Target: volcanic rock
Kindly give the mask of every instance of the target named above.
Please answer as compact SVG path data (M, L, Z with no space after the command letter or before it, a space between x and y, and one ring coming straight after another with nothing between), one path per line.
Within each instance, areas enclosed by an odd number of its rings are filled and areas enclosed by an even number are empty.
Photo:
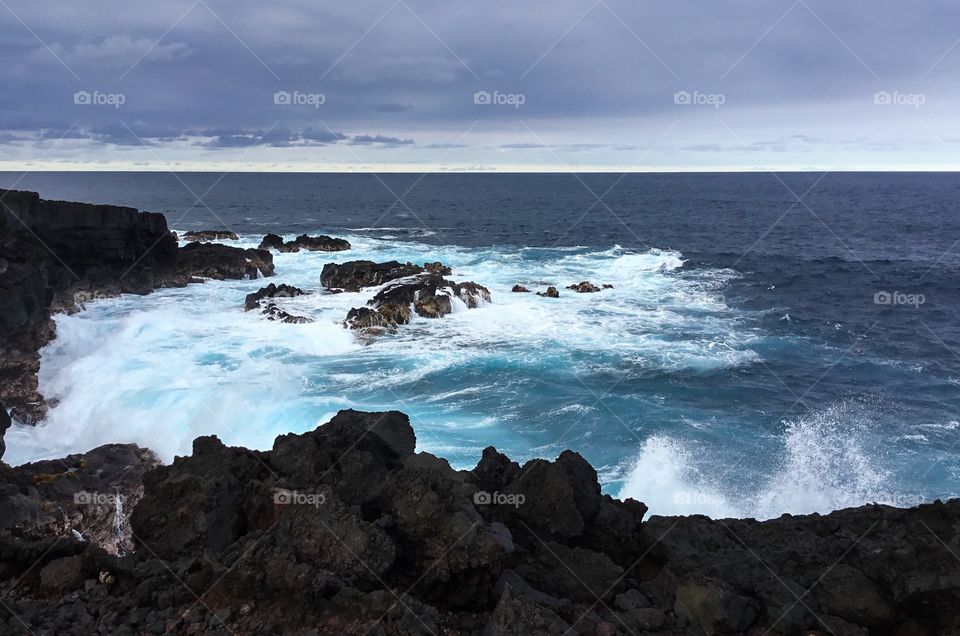
M77 312L89 301L125 293L146 294L158 287L181 286L206 278L223 279L273 275L271 254L218 244L194 242L180 249L162 214L145 213L126 207L42 200L37 193L0 189L0 295L5 300L0 306L0 398L11 410L14 419L25 424L44 419L48 406L38 389L39 350L54 338L56 328L50 316L55 312Z
M559 298L559 293L556 287L551 286L547 288L546 292L537 292L536 295L539 296L554 298Z
M298 236L293 240L285 242L281 237L275 234L267 234L261 242L258 249L274 249L286 253L297 252L301 250L330 252L351 250L351 245L348 241L324 235L312 237L305 234Z
M235 232L227 230L206 230L202 231L187 231L182 236L183 240L194 242L192 241L206 242L222 240L238 240L238 236Z
M588 281L583 281L579 283L567 286L567 289L573 290L579 293L593 293L601 291L601 288L594 285Z
M0 629L22 630L21 619L36 633L175 633L460 634L805 634L946 634L955 628L960 604L960 569L950 554L960 536L960 500L905 510L873 505L821 515L783 517L765 522L698 517L646 517L643 504L602 495L595 470L580 456L567 450L555 461L533 460L522 467L489 447L473 471L453 471L444 460L416 450L415 432L404 414L343 411L313 432L281 435L267 452L228 447L214 437L197 438L192 455L144 472L134 456L118 462L112 453L67 457L75 479L55 471L54 463L3 469L0 518L6 520L25 497L38 503L34 516L0 531L0 583L5 591ZM130 519L136 551L118 560L93 542L78 540L58 515L77 516L71 501L80 488L112 488L120 465L132 466L117 488L122 494L142 483L143 494Z
M396 261L392 261L381 263L363 260L357 260L341 264L331 263L324 265L321 274L320 281L323 286L330 289L341 289L355 292L364 287L378 286L390 281L423 273L425 268L409 263L403 264Z

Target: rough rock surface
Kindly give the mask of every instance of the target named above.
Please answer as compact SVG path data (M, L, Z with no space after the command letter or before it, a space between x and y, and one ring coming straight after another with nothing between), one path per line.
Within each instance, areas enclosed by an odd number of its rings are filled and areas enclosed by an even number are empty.
M273 275L273 264L270 252L242 249L219 244L195 242L180 249L162 214L142 213L127 207L43 200L34 192L0 190L0 321L0 396L17 422L34 423L44 418L48 407L36 384L40 361L38 351L56 335L52 313L78 311L87 301L127 293L146 294L158 287L181 286L207 278L223 279Z
M594 285L589 281L581 281L580 283L568 285L567 289L573 290L579 293L593 293L600 292L601 288Z
M522 285L517 284L512 287L511 291L515 293L529 293L529 289Z
M160 461L152 451L132 445L111 444L99 447L86 453L73 455L60 459L39 461L14 468L0 464L0 532L25 539L38 540L51 537L75 538L74 532L112 554L125 553L133 548L129 525L130 513L143 494L142 480L145 472L159 465Z
M238 236L235 232L227 230L206 230L202 231L188 231L182 234L181 238L187 241L194 241L207 242L221 240L238 240Z
M521 466L489 447L473 471L455 471L441 458L415 451L415 434L404 414L345 411L309 434L279 436L269 452L226 447L215 436L196 439L192 455L143 475L143 497L130 517L136 552L118 560L91 542L0 533L1 629L10 633L417 634L884 634L919 635L956 634L960 624L960 567L951 552L960 551L960 500L903 510L877 506L766 521L652 517L646 521L644 504L602 495L593 467L570 450L554 461L535 460ZM88 472L97 469L88 453Z
M539 296L554 298L559 298L559 293L556 287L551 286L547 288L546 292L537 292L536 295Z
M425 268L409 263L404 264L394 261L380 263L364 260L357 260L341 264L331 263L324 265L321 273L320 282L327 289L342 289L346 291L357 291L364 287L378 286L394 280L423 273Z
M286 253L297 252L301 250L329 252L351 250L351 245L348 241L324 235L313 237L303 234L290 241L285 241L277 234L267 234L258 247L263 250L274 249Z
M0 459L2 459L5 449L4 435L11 425L11 419L5 406L0 402Z
M286 284L278 285L271 283L256 292L247 295L245 299L245 311L261 310L261 314L269 319L294 324L301 324L313 322L311 318L290 314L271 299L282 298L288 298L306 295L302 289Z
M344 323L349 328L375 334L394 329L399 325L409 323L414 313L427 318L439 318L453 311L452 299L458 298L470 308L476 308L483 302L491 302L491 296L487 287L471 282L456 283L443 278L452 273L452 269L439 262L427 263L423 266L395 261L380 263L369 261L351 261L341 264L331 263L324 266L321 276L321 282L328 290L358 291L362 288L385 285L368 304L373 308L351 308Z

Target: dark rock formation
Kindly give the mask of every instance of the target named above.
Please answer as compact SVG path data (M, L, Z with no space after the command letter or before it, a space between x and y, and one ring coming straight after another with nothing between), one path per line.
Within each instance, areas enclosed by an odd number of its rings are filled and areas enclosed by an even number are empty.
M272 283L256 292L247 295L245 301L245 311L251 311L257 309L270 320L293 324L302 324L314 322L311 318L291 314L279 307L277 303L270 300L277 298L289 298L304 295L304 291L296 287L285 284L277 285Z
M202 231L188 231L183 234L182 238L187 241L194 241L207 242L221 240L238 240L238 236L235 232L227 230L206 230Z
M6 409L2 403L0 403L0 459L2 459L5 449L4 435L11 425L11 419Z
M547 288L546 292L537 292L536 295L538 296L554 298L559 298L559 293L556 287L551 286Z
M267 452L225 447L216 437L197 438L192 455L143 475L143 494L130 519L136 552L118 560L91 543L43 538L9 530L0 535L0 583L7 592L0 610L0 629L41 633L90 633L543 634L904 634L928 636L954 633L960 620L960 568L951 553L960 549L960 500L904 510L878 506L766 521L655 517L644 521L646 507L632 500L620 501L601 494L594 469L578 454L566 451L554 462L535 460L520 466L489 447L473 471L455 471L441 458L415 451L415 435L404 414L342 411L331 422L303 435L282 435ZM91 455L77 473L81 482L105 460ZM8 479L29 489L30 475L18 467ZM20 493L15 487L0 493L0 510Z
M514 285L511 291L515 293L529 293L529 289L522 285L516 284L518 285Z
M262 300L270 298L287 298L300 296L306 294L303 290L294 286L283 284L278 285L271 283L267 286L262 288L256 292L247 295L245 299L245 311L250 311L259 308Z
M38 388L39 350L56 335L51 313L75 311L91 300L127 293L145 294L161 286L181 286L204 277L220 279L267 276L274 272L270 253L206 243L193 243L180 249L162 214L141 213L133 208L42 200L37 193L0 189L0 321L0 400L10 407L14 419L27 424L42 420L48 407Z
M275 234L267 234L261 242L258 249L275 249L283 253L297 252L301 250L330 252L350 250L352 246L348 241L324 235L312 237L305 234L297 237L292 241L283 242L283 238Z
M67 539L80 537L99 546L110 554L122 554L133 549L128 517L143 494L142 480L146 471L159 465L160 461L151 451L132 445L111 444L99 447L84 454L72 455L62 459L42 461L13 468L0 465L0 532L28 540L41 540L52 537Z
M594 285L588 281L583 281L579 283L567 286L567 289L573 290L579 293L593 293L600 292L601 288Z
M408 324L412 316L411 308L419 315L426 318L439 318L452 312L452 298L459 298L470 308L477 308L482 301L490 303L491 297L488 289L473 282L454 283L433 272L426 272L396 280L389 284L376 294L369 304L374 307L380 317L374 317L369 313L354 309L349 313L345 324L351 328L358 329L373 328L378 330L385 327L391 329L401 324Z
M378 286L396 279L412 276L423 273L425 269L419 266L408 263L404 264L394 261L379 263L363 260L357 260L341 264L331 263L324 265L321 273L320 282L327 289L341 289L354 292L364 287Z

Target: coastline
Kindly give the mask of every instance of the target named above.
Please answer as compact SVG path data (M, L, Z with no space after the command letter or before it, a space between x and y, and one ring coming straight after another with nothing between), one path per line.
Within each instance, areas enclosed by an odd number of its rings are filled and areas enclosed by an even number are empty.
M2 578L13 585L11 629L22 629L21 613L38 629L90 629L82 616L95 604L110 608L99 615L97 626L190 633L316 630L320 633L363 633L379 627L390 633L632 633L752 633L824 630L835 633L937 633L956 625L960 576L949 555L960 534L960 502L936 503L905 510L874 506L765 521L651 517L641 502L601 496L595 470L577 454L566 450L554 463L537 459L520 466L489 447L473 471L453 471L442 457L415 451L416 437L404 414L344 412L312 433L279 436L271 452L224 447L215 437L197 438L193 455L162 467L148 450L114 445L69 458L3 470L6 529L0 537ZM36 193L15 193L14 221L4 213L2 289L10 302L4 317L4 401L23 422L40 421L46 409L36 386L39 348L54 338L51 311L77 311L87 299L198 282L203 278L272 275L271 253L200 242L178 248L161 215L143 215L130 208L42 201ZM432 272L428 288L421 279L365 328L397 328L398 309L425 289L443 288ZM44 248L47 243L59 246L55 260ZM440 314L435 303L421 309Z

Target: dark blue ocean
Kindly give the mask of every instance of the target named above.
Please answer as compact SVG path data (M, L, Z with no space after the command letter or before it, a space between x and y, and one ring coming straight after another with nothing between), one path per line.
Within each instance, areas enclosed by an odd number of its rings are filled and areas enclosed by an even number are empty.
M242 298L264 281L213 282L136 298L99 300L77 315L57 318L59 338L42 352L41 391L60 401L44 427L11 431L6 459L12 462L88 449L103 442L133 441L156 449L167 459L189 452L192 437L213 432L231 444L268 448L279 432L309 430L341 408L402 410L411 416L420 449L444 455L458 468L471 467L489 444L522 461L574 448L597 467L607 492L644 499L656 513L691 512L769 517L785 512L823 511L874 501L906 505L960 494L960 176L952 174L804 173L782 174L327 174L1 173L0 186L39 191L45 198L121 204L166 214L172 229L231 229L242 235L238 245L256 245L263 234L329 233L352 241L350 252L276 255L276 280L319 293L287 301L292 311L317 318L313 325L274 325L242 310ZM320 294L319 273L324 263L357 258L442 261L454 267L454 280L476 280L492 289L493 303L433 321L423 319L372 342L360 342L340 324L350 306L360 306L373 294ZM516 282L532 288L561 287L559 300L509 292ZM562 288L585 279L614 286L598 294L576 294Z

